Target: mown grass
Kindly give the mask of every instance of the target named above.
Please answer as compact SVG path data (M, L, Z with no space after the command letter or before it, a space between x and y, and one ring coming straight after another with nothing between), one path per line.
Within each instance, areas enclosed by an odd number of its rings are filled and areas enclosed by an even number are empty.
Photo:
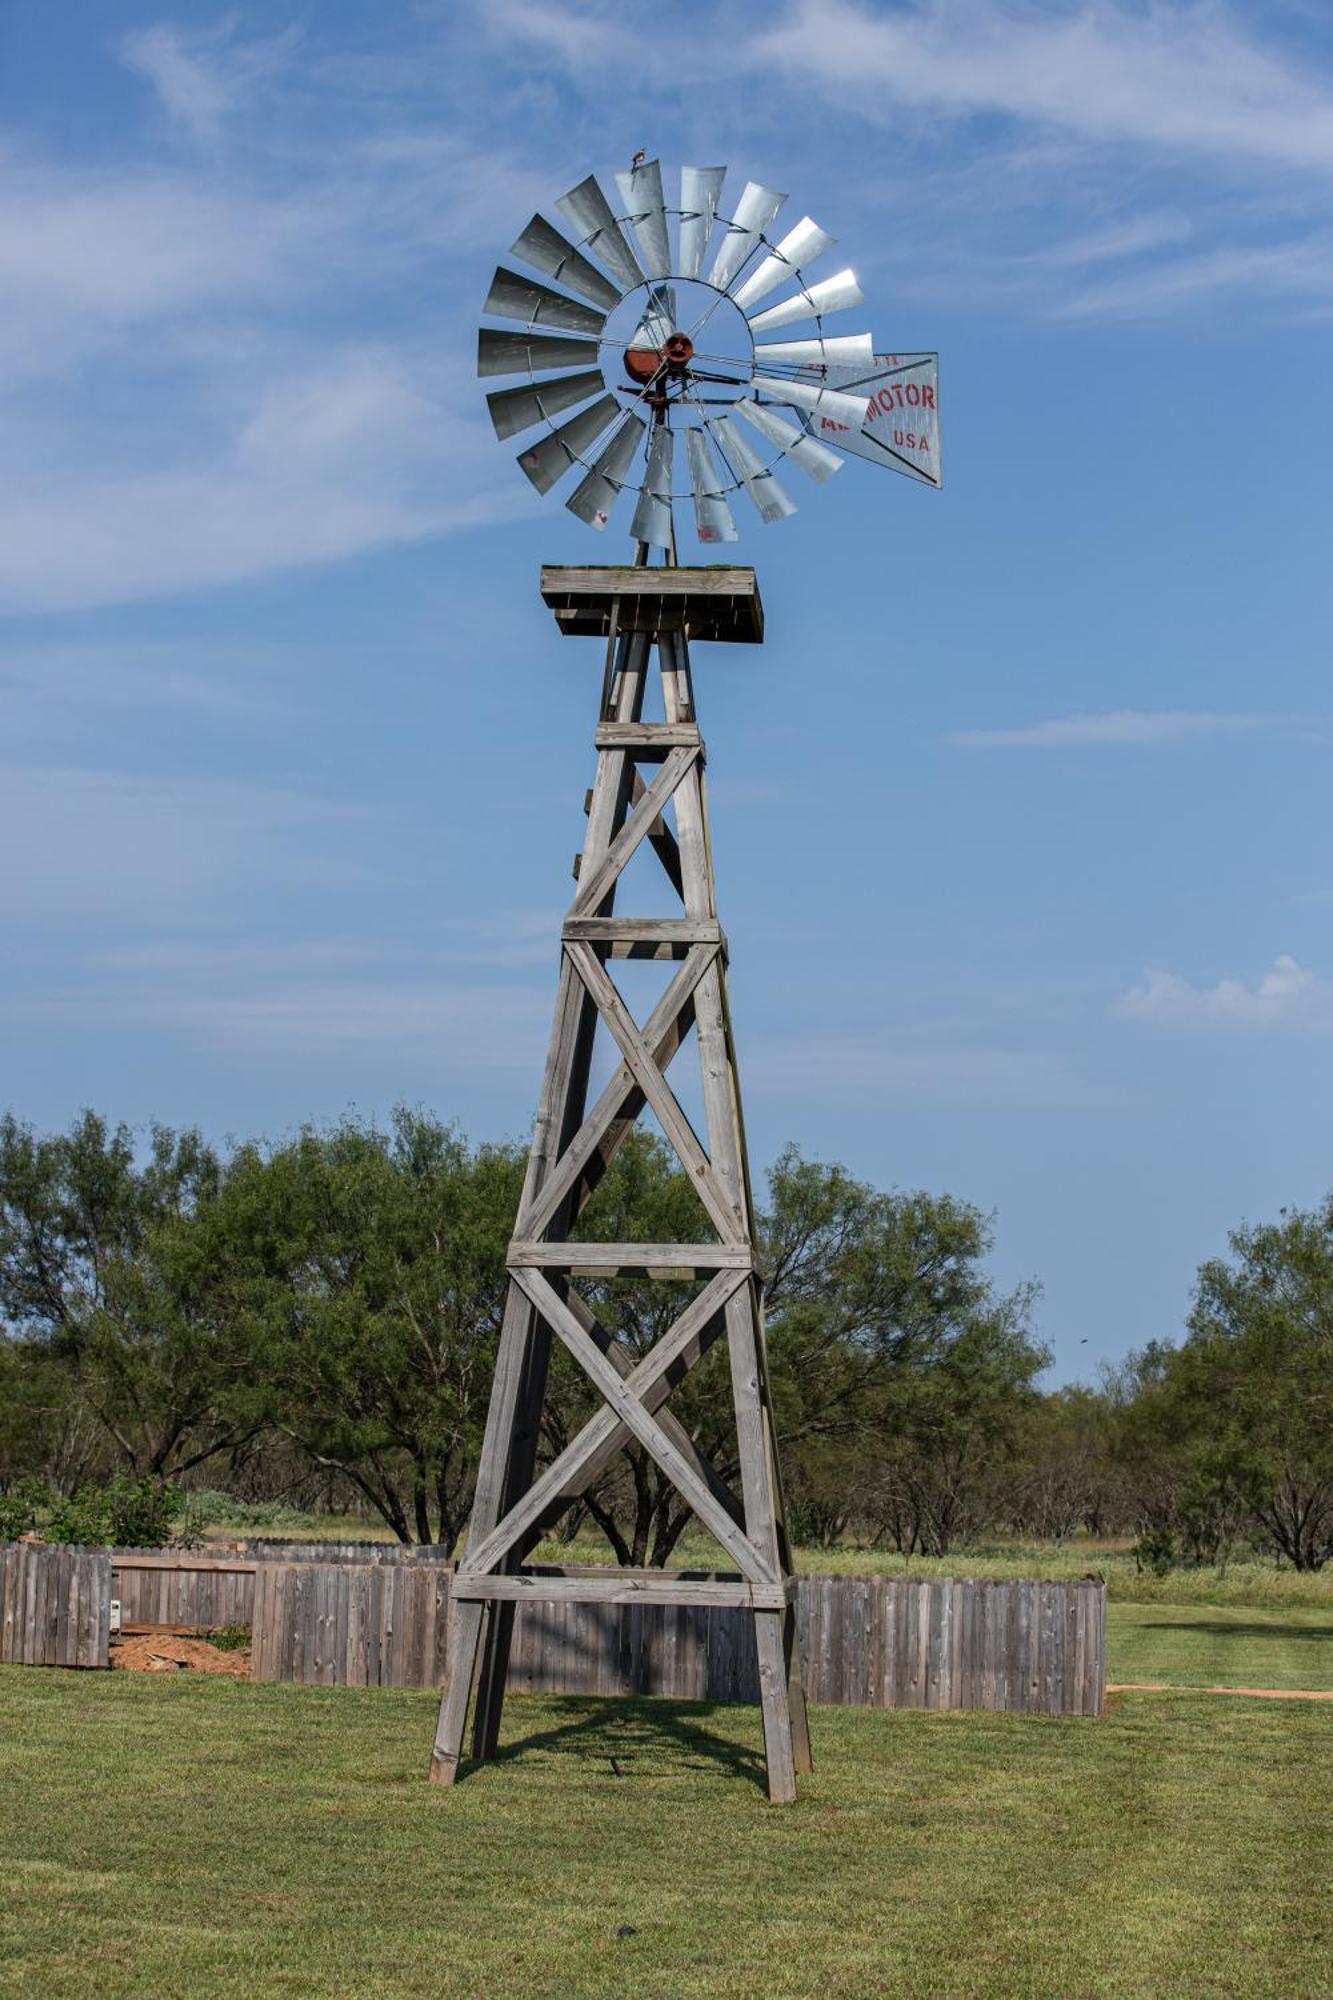
M1104 1720L823 1710L814 1713L817 1767L793 1810L769 1808L762 1795L757 1718L752 1711L679 1704L511 1698L502 1759L444 1793L423 1783L435 1705L432 1695L0 1669L0 1991L45 1996L292 1994L319 1996L655 1996L655 2000L741 2000L741 1996L1052 1996L1145 2000L1176 1994L1284 1999L1333 1993L1333 1939L1326 1888L1333 1866L1333 1711L1314 1705L1167 1694L1117 1697Z
M1288 1608L1258 1613L1248 1606L1110 1602L1107 1613L1107 1677L1112 1682L1163 1682L1176 1686L1199 1688L1215 1686L1333 1691L1333 1613Z

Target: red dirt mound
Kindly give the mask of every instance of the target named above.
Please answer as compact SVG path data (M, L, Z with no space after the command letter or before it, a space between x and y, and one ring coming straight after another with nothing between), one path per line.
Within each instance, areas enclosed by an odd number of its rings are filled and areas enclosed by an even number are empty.
M204 1640L174 1635L136 1635L113 1641L110 1651L110 1663L113 1668L145 1672L189 1670L247 1679L250 1675L250 1649L246 1648L223 1651Z

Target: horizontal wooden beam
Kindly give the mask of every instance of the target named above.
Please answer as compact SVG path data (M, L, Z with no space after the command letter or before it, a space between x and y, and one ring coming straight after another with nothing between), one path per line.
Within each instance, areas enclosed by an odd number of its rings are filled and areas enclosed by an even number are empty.
M172 1551L154 1554L125 1554L111 1550L113 1572L132 1570L163 1570L201 1572L255 1573L258 1567L256 1560L241 1558L200 1558L187 1551Z
M701 745L701 738L697 723L633 723L603 722L596 727L595 746L598 750L622 749L630 751L641 761L659 761L671 748Z
M508 1246L507 1267L552 1268L576 1273L655 1269L681 1277L702 1270L757 1270L754 1246L730 1244L650 1244L634 1242L608 1243L515 1240Z
M581 1602L621 1605L641 1604L719 1606L782 1611L795 1593L795 1581L766 1583L738 1578L691 1578L686 1572L606 1569L599 1574L585 1572L570 1574L523 1570L500 1575L458 1570L452 1581L452 1594L456 1599Z
M593 943L625 943L720 944L724 942L720 924L716 919L629 917L581 917L565 919L561 933L563 940Z

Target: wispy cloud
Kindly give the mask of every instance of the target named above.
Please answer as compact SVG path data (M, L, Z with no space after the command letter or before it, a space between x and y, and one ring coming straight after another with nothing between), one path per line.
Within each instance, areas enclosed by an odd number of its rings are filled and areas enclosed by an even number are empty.
M257 90L281 72L302 36L298 25L275 37L245 40L237 37L231 24L225 22L215 30L189 33L165 22L128 35L123 45L125 62L150 81L171 121L197 139L215 140L229 114L252 101Z
M1127 1018L1142 1021L1246 1027L1267 1027L1316 1032L1333 1032L1333 981L1304 968L1291 955L1281 954L1253 985L1237 978L1224 978L1211 986L1196 985L1178 974L1149 968L1142 983L1126 991L1118 1004L1118 1011Z
M1333 93L1307 70L1271 51L1229 7L1216 1L1145 8L1118 0L1086 0L1074 10L1065 5L1013 4L1013 0L924 0L885 12L837 0L795 0L786 17L756 38L751 59L801 76L887 124L901 106L924 106L960 117L991 113L1050 124L1087 140L1122 142L1333 171Z
M945 736L948 747L967 750L1133 747L1160 748L1206 739L1280 731L1311 733L1312 725L1296 717L1271 713L1121 710L1077 714L1014 727L964 730Z

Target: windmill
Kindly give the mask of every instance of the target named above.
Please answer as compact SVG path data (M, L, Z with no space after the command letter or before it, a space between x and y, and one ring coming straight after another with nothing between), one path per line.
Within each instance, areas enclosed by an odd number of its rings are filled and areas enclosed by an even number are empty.
M553 1028L508 1269L507 1301L467 1543L453 1581L450 1661L430 1774L439 1783L456 1777L470 1704L474 1758L496 1754L514 1611L518 1603L739 1608L753 1618L770 1797L794 1800L797 1773L811 1768L791 1568L764 1340L763 1293L727 982L727 943L718 918L690 641L761 642L764 615L752 568L680 566L676 521L687 502L702 545L735 542L737 495L770 524L796 511L778 466L823 484L854 454L939 485L938 383L934 354L877 354L870 334L827 334L825 321L863 299L852 270L807 277L834 242L810 217L779 228L786 196L749 181L729 204L725 168L682 167L677 208L667 208L660 164L641 157L614 178L615 202L592 175L554 203L569 233L535 214L510 253L537 276L499 267L483 306L477 365L482 378L518 378L487 396L498 437L528 437L516 462L542 494L571 479L566 506L600 532L628 495L633 564L542 569L541 591L562 633L606 640L586 835L563 933ZM736 1567L725 1572L557 1568L528 1562L533 1547L632 1441L651 1457ZM699 1197L699 1240L661 1244L588 1241L576 1227L601 1178L644 1111L651 1113ZM730 1365L741 1491L732 1491L667 1406L673 1387L722 1338ZM631 1354L595 1310L588 1288L630 1272L674 1288L680 1312L649 1353ZM553 1340L570 1351L602 1401L577 1436L539 1473L536 1448ZM617 893L636 854L657 858L681 911L668 917L616 913ZM665 960L674 968L646 1020L636 1020L608 966L631 959ZM699 1135L666 1074L692 1035L699 1062L704 1133ZM609 1038L614 1071L594 1096L593 1051L599 1034ZM654 657L661 719L648 719Z

